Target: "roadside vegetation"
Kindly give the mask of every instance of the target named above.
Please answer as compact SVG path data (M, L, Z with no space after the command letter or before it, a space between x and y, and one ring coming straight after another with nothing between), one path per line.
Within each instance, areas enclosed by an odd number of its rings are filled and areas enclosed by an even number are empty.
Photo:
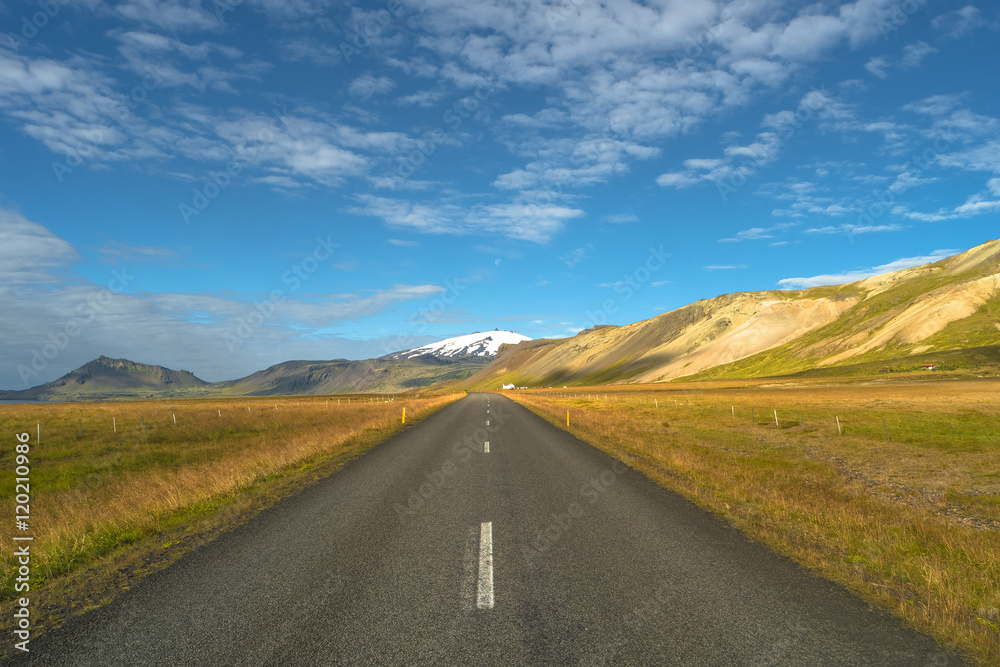
M754 538L884 608L981 665L1000 665L1000 381L995 379L901 383L817 380L677 383L638 387L611 386L505 392L530 409L721 517Z
M0 430L9 441L0 451L0 514L8 519L0 524L3 570L0 588L4 602L14 597L13 535L31 535L33 613L41 630L61 623L67 615L103 603L147 573L160 568L280 499L328 474L403 427L402 410L409 425L463 395L450 393L422 398L353 396L0 405ZM30 532L15 531L15 433L30 434ZM0 621L6 631L10 618Z

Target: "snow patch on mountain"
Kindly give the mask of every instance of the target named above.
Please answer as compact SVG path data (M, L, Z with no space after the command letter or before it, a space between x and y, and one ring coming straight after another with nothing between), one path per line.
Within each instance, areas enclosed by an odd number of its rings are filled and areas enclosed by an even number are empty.
M470 355L475 356L494 357L502 344L516 344L523 341L532 340L528 337L511 331L495 331L483 333L478 332L446 339L433 343L394 354L393 358L401 359L425 356L432 356L449 358Z

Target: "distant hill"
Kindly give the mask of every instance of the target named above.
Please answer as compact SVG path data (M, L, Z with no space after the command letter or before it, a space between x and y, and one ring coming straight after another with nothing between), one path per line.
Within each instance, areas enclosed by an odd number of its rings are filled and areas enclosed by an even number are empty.
M486 334L478 333L448 339L403 352L367 360L291 361L280 363L240 379L211 383L203 381L187 371L181 371L102 356L54 381L25 390L0 392L0 400L98 400L120 398L145 398L175 396L197 396L274 395L358 393L400 393L442 382L465 380L484 368L503 344L528 339L516 333L494 331Z
M168 393L180 393L211 386L207 383L186 370L173 370L157 365L150 365L102 356L55 380L23 391L0 391L0 399L21 400L72 400L82 398L107 398Z
M440 382L452 380L465 380L489 364L490 358L441 359L433 357L419 357L412 359L393 359L385 358L355 361L344 360L324 361L291 361L278 364L238 380L215 383L212 388L220 393L236 395L266 395L368 393L372 392L387 393L405 392Z
M468 382L466 386L493 388L507 382L523 386L665 381L683 377L697 379L758 377L798 373L889 372L931 365L945 367L995 367L1000 359L1000 241L995 240L941 261L842 285L793 291L772 291L730 294L696 302L648 320L624 326L595 327L568 339L530 341L503 350L492 364Z

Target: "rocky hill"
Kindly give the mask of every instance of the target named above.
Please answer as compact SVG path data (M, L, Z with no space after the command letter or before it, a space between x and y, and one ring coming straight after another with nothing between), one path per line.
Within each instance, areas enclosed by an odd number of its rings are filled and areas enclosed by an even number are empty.
M944 260L843 285L792 291L774 291L729 294L702 300L651 319L624 326L596 327L568 339L532 341L504 350L493 363L470 381L470 386L492 387L508 382L521 386L665 381L683 377L724 378L777 375L860 366L889 370L922 364L935 365L935 354L953 364L993 363L1000 355L1000 241L995 240Z
M188 371L168 369L162 366L138 363L124 359L116 359L102 356L55 380L26 390L0 392L0 399L25 400L64 400L106 398L129 396L184 393L193 390L207 388L209 384Z

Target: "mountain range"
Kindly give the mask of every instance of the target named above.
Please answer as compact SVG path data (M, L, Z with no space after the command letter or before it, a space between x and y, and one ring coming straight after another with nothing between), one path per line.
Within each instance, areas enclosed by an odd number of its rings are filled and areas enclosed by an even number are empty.
M531 339L513 332L496 330L491 332L465 335L373 359L362 360L286 361L236 380L209 383L188 372L102 356L54 381L19 391L0 391L0 400L90 400L124 398L148 398L172 396L257 396L302 394L317 395L352 393L401 393L434 384L468 378L488 365L502 346Z
M798 374L811 375L878 374L924 367L996 369L1000 361L1000 240L994 240L938 262L879 275L847 284L792 291L771 291L729 294L697 302L631 325L594 327L568 339L530 341L501 352L491 365L470 380L469 386L494 387L506 382L521 386L662 382L679 378L698 379L742 378Z
M934 367L941 370L956 368L994 372L1000 369L1000 240L994 240L944 260L836 286L728 294L702 300L646 320L623 326L596 326L570 338L533 340L510 331L478 332L368 360L288 361L237 380L207 384L189 372L101 357L57 380L24 391L0 392L0 398L54 400L174 395L265 395L379 392L396 393L433 385L492 389L504 384L535 386L662 382L678 379L717 379L796 375L872 375Z

